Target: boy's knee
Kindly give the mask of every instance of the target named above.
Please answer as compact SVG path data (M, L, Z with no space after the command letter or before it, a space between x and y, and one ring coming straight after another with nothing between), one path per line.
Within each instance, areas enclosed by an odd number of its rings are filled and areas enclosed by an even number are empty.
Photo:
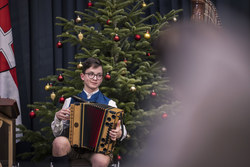
M106 155L100 154L94 154L96 155L92 156L91 161L92 165L98 167L107 167L109 165L110 161L110 157Z
M69 153L71 148L69 141L66 137L65 137L59 136L61 137L56 137L53 142L52 147L53 145L53 149L52 152L53 156L63 156Z

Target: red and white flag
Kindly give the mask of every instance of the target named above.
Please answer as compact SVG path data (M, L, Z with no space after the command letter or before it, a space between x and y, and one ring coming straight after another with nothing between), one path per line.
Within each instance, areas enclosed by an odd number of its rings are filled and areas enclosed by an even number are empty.
M20 104L18 86L16 71L16 65L15 61L13 45L12 30L10 21L9 4L8 0L0 0L0 97L3 98L8 98L15 99L17 102L19 110L20 112ZM16 125L21 124L21 113L16 120Z

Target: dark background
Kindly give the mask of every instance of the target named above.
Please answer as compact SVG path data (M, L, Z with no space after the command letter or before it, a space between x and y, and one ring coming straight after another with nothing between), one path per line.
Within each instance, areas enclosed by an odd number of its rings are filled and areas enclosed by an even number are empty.
M69 61L74 61L74 53L76 52L76 48L66 44L60 50L55 46L59 39L55 37L62 32L62 28L54 24L58 21L54 18L57 16L61 16L68 19L76 19L75 10L83 11L87 6L88 0L9 0L11 20L13 30L14 46L17 68L17 72L21 105L22 121L25 126L30 128L32 123L35 131L40 128L38 117L31 122L29 115L30 109L26 106L36 101L45 101L45 97L50 95L50 92L44 91L45 82L39 81L39 79L48 76L46 75L58 74L55 68L66 68ZM216 6L224 27L233 29L240 28L240 31L244 29L249 29L250 5L250 1L246 0L212 0ZM147 13L154 13L156 10L163 14L167 13L172 9L184 9L180 16L179 20L188 19L190 18L191 4L189 0L145 0L146 4L153 1L155 5Z

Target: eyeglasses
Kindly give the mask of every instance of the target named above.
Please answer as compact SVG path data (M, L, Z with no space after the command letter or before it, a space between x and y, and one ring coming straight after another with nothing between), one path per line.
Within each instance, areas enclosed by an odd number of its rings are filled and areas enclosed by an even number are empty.
M102 74L95 74L91 72L92 73L84 73L87 74L90 79L93 79L95 77L99 80L101 80L103 76Z

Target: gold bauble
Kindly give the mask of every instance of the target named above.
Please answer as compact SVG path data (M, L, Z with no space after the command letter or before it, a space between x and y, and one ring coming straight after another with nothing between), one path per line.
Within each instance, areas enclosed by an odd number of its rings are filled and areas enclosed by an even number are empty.
M79 40L82 41L83 37L83 34L80 32L78 35Z
M146 39L150 39L151 36L148 31L144 34L144 38Z
M77 65L78 70L79 68L80 70L83 66L81 62Z
M50 86L48 82L45 87L45 89L46 91L50 89Z
M78 16L77 15L76 22L76 23L80 23L81 22L81 18Z
M56 95L53 91L50 96L53 101L54 101L54 100L56 96Z
M144 1L142 4L142 7L146 7L147 5Z
M132 91L136 91L136 87L133 86L129 89Z

